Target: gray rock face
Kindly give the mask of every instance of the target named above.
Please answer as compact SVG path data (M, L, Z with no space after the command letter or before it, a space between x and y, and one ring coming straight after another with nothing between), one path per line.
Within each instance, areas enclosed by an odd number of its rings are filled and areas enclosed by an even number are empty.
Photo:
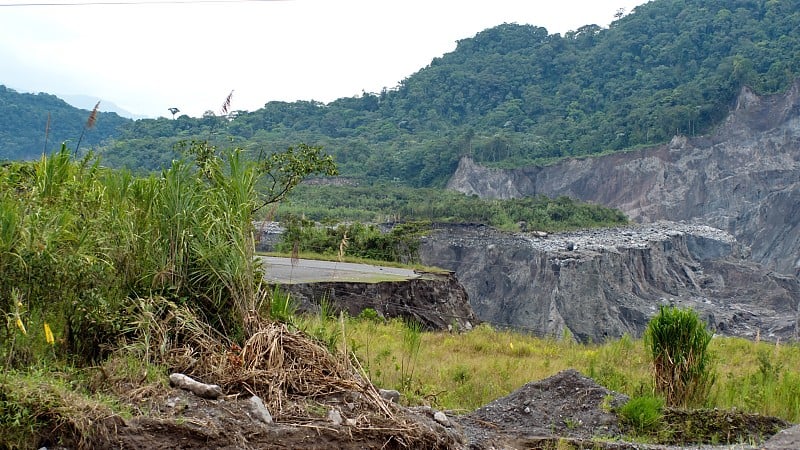
M387 318L400 317L418 322L426 329L437 330L446 330L453 326L461 330L469 330L479 321L471 306L466 291L453 273L440 274L426 273L419 278L404 281L371 283L341 282L324 282L287 284L281 286L300 302L299 310L303 312L315 312L322 298L328 300L337 311L344 311L353 316L358 316L365 308L372 308L380 315Z
M658 311L659 305L691 306L717 333L754 338L757 334L766 339L796 339L800 288L797 278L779 275L743 258L748 254L728 232L706 226L664 222L622 228L555 234L540 238L532 233L504 233L484 226L455 226L440 229L424 240L420 253L423 263L453 269L469 295L470 302L479 319L501 327L511 327L541 335L561 336L568 333L581 341L601 341L627 334L640 336L648 320Z
M456 172L448 183L448 188L486 198L508 198L541 194L552 196L564 195L619 208L636 221L644 223L660 220L689 221L728 230L738 241L752 249L751 259L783 273L794 274L800 270L800 105L800 80L784 94L760 98L746 88L741 92L735 108L724 123L710 136L691 138L677 136L667 145L597 157L572 158L551 166L504 170L481 167L468 158L462 159Z

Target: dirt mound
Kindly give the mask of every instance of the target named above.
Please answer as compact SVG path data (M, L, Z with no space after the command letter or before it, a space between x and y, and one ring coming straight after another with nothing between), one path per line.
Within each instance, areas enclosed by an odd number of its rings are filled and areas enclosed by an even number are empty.
M219 393L205 399L175 388L165 389L160 385L152 389L139 389L106 377L99 388L112 391L138 414L93 440L95 448L214 448L228 449L297 448L400 448L441 449L457 447L461 436L451 428L446 428L429 417L399 407L383 398L351 355L331 351L321 342L283 324L253 318L248 327L250 337L240 346L218 333L186 307L163 302L153 306L157 312L141 331L149 334L147 355L175 372L207 386L216 384ZM258 407L253 410L253 397Z
M237 397L214 400L203 399L178 389L169 389L153 403L153 410L145 415L126 420L108 440L97 443L99 448L138 449L219 449L223 450L258 449L410 449L448 449L460 447L456 433L451 429L447 430L430 419L396 410L394 420L372 416L367 426L352 422L366 413L332 401L310 402L290 407L299 410L305 409L310 413L299 417L287 417L268 424L257 419L246 397ZM332 423L328 414L334 410L351 425Z
M627 396L609 390L571 368L544 380L526 384L512 393L460 418L468 445L470 449L520 448L551 449L566 445L570 448L635 449L672 450L690 448L696 449L737 450L800 448L800 428L786 430L764 444L763 440L791 425L780 419L735 411L665 409L662 432L647 439L653 444L625 442L629 432L612 411L628 401ZM710 445L705 442L715 442L720 444Z
M575 370L570 369L543 380L526 384L507 396L494 401L466 416L465 419L492 424L493 428L520 436L556 436L582 438L588 438L604 436L618 436L620 432L617 417L611 410L627 401L627 396L608 390Z

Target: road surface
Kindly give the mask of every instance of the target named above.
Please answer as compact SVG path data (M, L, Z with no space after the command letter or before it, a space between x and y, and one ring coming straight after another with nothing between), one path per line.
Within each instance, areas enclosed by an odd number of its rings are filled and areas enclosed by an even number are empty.
M414 270L400 268L362 264L302 259L295 260L296 264L292 264L291 258L271 257L261 257L266 281L273 283L288 284L322 282L352 282L371 283L383 281L402 281L421 277Z

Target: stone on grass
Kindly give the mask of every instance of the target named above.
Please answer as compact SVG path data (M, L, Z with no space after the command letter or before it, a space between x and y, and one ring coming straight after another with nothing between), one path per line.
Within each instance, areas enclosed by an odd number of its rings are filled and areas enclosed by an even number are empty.
M390 402L399 403L400 398L400 394L397 390L393 390L379 389L379 393L382 398Z

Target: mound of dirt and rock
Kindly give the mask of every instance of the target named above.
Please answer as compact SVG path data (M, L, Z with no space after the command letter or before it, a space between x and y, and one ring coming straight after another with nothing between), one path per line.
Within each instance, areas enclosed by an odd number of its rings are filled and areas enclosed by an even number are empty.
M627 442L625 428L613 411L628 400L624 395L608 390L574 370L566 370L544 380L528 383L507 396L496 400L466 415L454 415L428 407L403 407L384 397L380 405L365 400L364 393L357 390L331 395L304 398L293 396L278 407L267 401L269 408L277 408L272 415L258 397L247 393L205 398L180 388L131 390L128 399L131 409L140 413L129 419L116 418L112 427L71 442L72 446L53 446L49 448L192 449L445 449L545 449L568 448L617 449L779 449L800 448L800 427L788 428L789 424L774 418L713 410L686 412L683 419L704 423L706 428L718 417L737 427L738 438L731 444L714 446L701 443L662 445ZM781 429L772 439L765 440Z

